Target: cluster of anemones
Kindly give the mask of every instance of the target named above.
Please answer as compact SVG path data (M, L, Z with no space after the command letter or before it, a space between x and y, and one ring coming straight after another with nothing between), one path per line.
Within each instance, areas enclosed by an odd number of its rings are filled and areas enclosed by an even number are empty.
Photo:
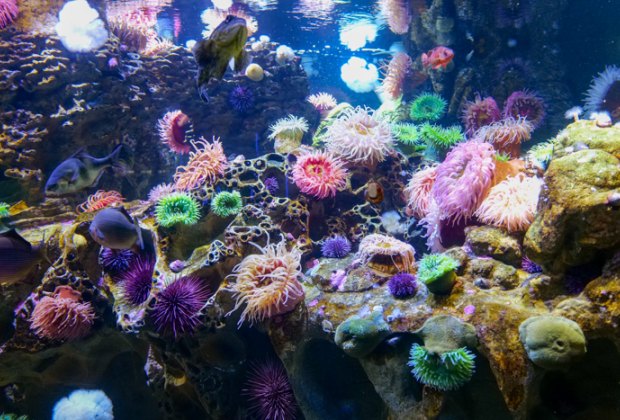
M130 15L119 15L108 20L108 23L111 33L117 37L120 44L130 51L141 52L146 48L149 41L157 35L153 28L147 25L145 22L132 20Z
M399 52L394 55L394 56L384 68L385 77L382 82L381 91L392 99L395 99L401 96L403 92L403 84L412 64L411 58L405 53Z
M292 179L302 193L307 194L319 199L334 197L338 191L343 189L346 185L347 172L342 162L328 153L319 151L304 153L298 158L292 170Z
M178 190L186 191L198 188L207 182L211 183L215 181L218 177L222 176L225 170L229 166L221 142L214 137L212 142L210 143L203 138L192 143L194 150L190 152L190 158L187 165L179 166L174 176L175 184L175 188Z
M190 121L188 116L179 110L175 110L166 113L158 122L158 130L161 142L168 145L169 148L176 153L185 154L189 153L191 149L190 145L191 135L187 136L189 130L190 134L192 130Z
M76 207L76 213L92 213L112 205L119 204L124 202L124 199L120 192L114 190L110 191L99 190L90 195L85 202Z

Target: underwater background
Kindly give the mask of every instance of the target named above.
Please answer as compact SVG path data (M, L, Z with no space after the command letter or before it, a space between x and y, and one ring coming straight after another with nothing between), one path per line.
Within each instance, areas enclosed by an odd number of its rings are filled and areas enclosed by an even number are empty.
M620 25L620 2L613 0L129 0L0 0L0 419L322 419L620 419Z

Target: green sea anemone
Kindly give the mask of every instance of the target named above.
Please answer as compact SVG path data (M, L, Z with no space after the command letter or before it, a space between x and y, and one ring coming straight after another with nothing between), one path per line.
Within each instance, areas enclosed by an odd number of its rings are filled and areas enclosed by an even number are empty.
M0 218L4 218L10 216L10 214L9 210L10 206L9 204L4 202L0 202Z
M495 159L500 162L504 162L504 163L508 162L512 159L510 155L506 153L499 153L495 155Z
M420 144L422 139L421 138L420 131L419 127L413 124L405 123L398 123L392 125L392 131L395 137L399 143L406 145L415 146Z
M224 191L219 193L214 196L211 202L211 211L218 216L222 217L226 217L238 214L241 209L243 205L240 193L238 191L228 192Z
M555 140L550 140L545 142L540 143L530 148L527 153L527 160L533 161L539 165L545 170L552 157L554 151L555 145Z
M180 223L188 225L195 224L200 217L200 207L197 201L187 193L173 193L160 199L156 207L156 217L159 224L164 227L168 227Z
M444 391L457 389L470 380L475 370L475 355L464 347L439 354L433 354L428 352L426 348L418 344L413 344L410 351L410 358L408 364L412 368L412 372L416 379L420 382L431 387Z
M456 276L455 271L459 264L454 258L444 254L430 254L423 257L419 262L417 275L418 281L424 283L431 292L435 294L449 294L453 286Z
M446 128L439 126L426 123L419 127L420 136L428 145L440 150L446 150L465 139L465 137L460 127L454 126Z
M447 105L446 101L438 95L433 93L424 93L415 98L410 107L410 118L414 121L438 121L443 115Z

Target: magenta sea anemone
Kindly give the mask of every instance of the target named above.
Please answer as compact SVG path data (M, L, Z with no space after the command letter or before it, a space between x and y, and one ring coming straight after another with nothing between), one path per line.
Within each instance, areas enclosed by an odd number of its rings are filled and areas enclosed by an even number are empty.
M3 29L13 22L17 16L19 10L18 7L17 0L0 0L0 30Z
M447 155L445 160L437 168L436 178L432 191L433 196L443 219L448 219L454 223L471 217L478 207L491 185L495 169L495 152L492 145L474 140L470 140L456 145Z
M124 299L130 304L135 306L143 304L148 298L152 288L155 263L153 258L138 256L118 278L121 283L122 294Z
M396 298L403 299L415 295L418 286L415 276L409 273L398 273L391 277L388 282L388 287L391 294Z
M518 120L521 117L526 119L536 128L540 126L545 116L545 108L543 100L533 93L523 90L523 91L514 91L507 99L504 106L504 117L506 118L511 117Z
M594 78L586 94L585 108L588 113L606 111L616 120L620 119L620 67L614 66L607 66L604 71Z
M321 247L322 256L328 258L343 258L348 255L351 251L351 244L348 239L342 236L334 236L326 239L323 243Z
M195 276L186 276L177 279L168 284L165 288L157 293L156 298L156 302L151 315L157 331L164 334L172 334L175 339L184 334L190 334L194 332L200 323L200 312L206 303L210 295L209 290L203 280Z
M297 410L297 406L292 389L285 370L279 363L272 361L251 366L245 386L242 392L248 399L250 412L257 418L268 420L293 420L296 416Z
M482 100L479 95L476 95L475 101L466 102L461 119L465 127L467 136L471 136L482 127L493 123L501 119L501 112L495 100L491 97L486 97Z

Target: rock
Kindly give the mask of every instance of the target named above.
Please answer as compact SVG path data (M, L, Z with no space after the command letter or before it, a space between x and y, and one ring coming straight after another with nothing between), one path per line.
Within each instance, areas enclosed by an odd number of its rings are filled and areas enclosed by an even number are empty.
M390 326L384 321L382 312L375 311L365 317L354 315L348 318L337 327L335 337L335 342L344 352L353 357L364 357L371 353L390 333Z
M475 347L477 343L476 331L473 325L464 322L459 319L449 315L439 315L429 318L420 329L414 332L424 340L424 346L429 352L435 354L440 354L463 347Z
M466 243L477 256L488 256L504 263L517 267L521 267L522 253L520 244L518 240L501 229L487 226L481 226L466 229Z

